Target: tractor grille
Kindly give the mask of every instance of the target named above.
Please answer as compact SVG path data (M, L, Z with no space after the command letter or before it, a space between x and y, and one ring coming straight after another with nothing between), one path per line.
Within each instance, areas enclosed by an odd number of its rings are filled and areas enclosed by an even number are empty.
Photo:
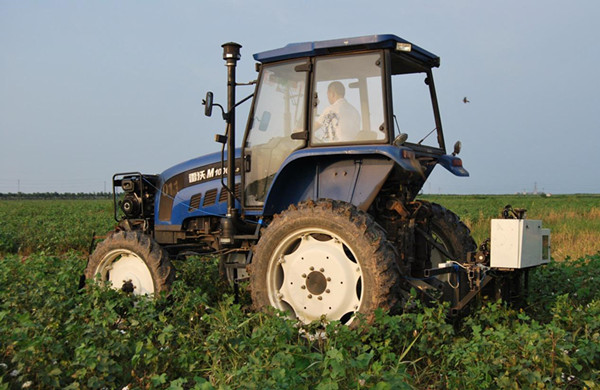
M202 193L198 193L198 194L192 196L189 203L189 207L188 211L190 211L197 210L200 206L201 199L202 197Z
M228 201L227 200L227 196L228 192L223 188L220 193L219 199L219 203ZM240 197L240 195L241 187L239 183L235 185L235 196L238 200Z
M204 207L208 206L213 205L216 203L217 195L217 189L212 189L206 192L203 204Z

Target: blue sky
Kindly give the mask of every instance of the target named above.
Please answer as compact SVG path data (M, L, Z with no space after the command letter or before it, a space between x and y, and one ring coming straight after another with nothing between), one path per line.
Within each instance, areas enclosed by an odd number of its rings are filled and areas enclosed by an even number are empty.
M472 177L458 178L438 167L424 188L425 193L512 193L536 188L551 193L600 193L600 120L599 29L600 1L473 1L461 0L369 1L187 1L14 1L0 0L0 192L81 192L109 190L112 173L130 171L158 173L179 162L218 150L213 134L223 132L224 124L218 117L204 118L201 101L207 90L214 91L216 100L225 103L226 73L220 44L234 40L242 45L242 58L238 67L238 82L256 78L251 54L297 42L376 34L396 34L440 56L442 66L434 72L448 148L459 138L463 144L462 158ZM243 129L246 119L241 112L237 117L238 129ZM252 90L238 91L239 98ZM471 103L461 102L466 95Z

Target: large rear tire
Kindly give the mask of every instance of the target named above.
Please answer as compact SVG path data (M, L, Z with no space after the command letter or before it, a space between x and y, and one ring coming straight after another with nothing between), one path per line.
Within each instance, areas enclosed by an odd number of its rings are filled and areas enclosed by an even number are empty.
M114 233L100 243L90 257L84 276L89 280L93 279L99 274L101 283L111 282L112 288L140 295L151 295L170 290L171 285L174 280L175 272L165 250L148 235L135 231L120 231Z
M440 244L453 258L449 258L437 249L432 247L429 266L433 268L437 267L441 263L452 260L459 262L466 262L468 253L476 250L477 246L471 235L470 229L465 225L455 213L436 203L431 203L431 233L434 240Z
M429 218L429 233L431 237L437 245L425 244L430 246L429 257L425 263L423 268L437 268L443 263L450 261L458 263L459 265L467 262L469 252L473 252L477 250L477 245L471 235L470 230L460 219L455 213L438 204L432 203L429 206L430 213ZM435 276L438 280L444 283L444 287L442 288L443 300L451 301L451 306L458 305L460 301L468 294L471 288L469 284L467 275L465 271L459 267L456 273L446 274ZM464 314L468 313L469 308L465 308L462 312Z
M268 227L262 231L262 235L254 249L254 254L250 270L250 283L252 300L256 310L271 306L288 313L306 324L316 320L338 320L347 325L355 320L357 312L363 314L368 322L373 321L375 308L392 309L398 300L399 275L395 252L386 238L384 230L367 214L348 203L329 200L321 200L316 202L308 201L293 205L275 217Z

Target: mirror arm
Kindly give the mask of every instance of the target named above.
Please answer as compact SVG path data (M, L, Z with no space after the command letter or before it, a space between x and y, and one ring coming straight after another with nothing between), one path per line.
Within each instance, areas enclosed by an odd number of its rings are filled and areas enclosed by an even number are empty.
M253 94L251 94L234 105L233 108L234 108L242 104L254 96L254 92Z
M217 107L221 108L223 120L224 120L227 122L229 122L230 113L229 112L225 112L224 108L219 104L215 103L213 103L213 106L217 106ZM245 102L254 96L254 94L251 94L234 105L232 108L233 109Z
M228 116L227 112L226 114L224 109L220 104L216 103L214 103L212 104L213 108L215 106L220 108L222 112L222 114L223 120L227 121L228 117Z
M257 80L253 80L247 83L236 83L236 86L249 86L257 84Z

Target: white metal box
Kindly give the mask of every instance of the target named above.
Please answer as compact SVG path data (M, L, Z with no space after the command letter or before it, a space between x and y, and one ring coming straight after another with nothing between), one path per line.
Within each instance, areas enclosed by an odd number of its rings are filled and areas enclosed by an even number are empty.
M550 229L543 229L541 220L511 219L491 219L491 246L490 250L491 262L491 267L496 268L503 268L518 269L525 268L547 263L550 261Z

